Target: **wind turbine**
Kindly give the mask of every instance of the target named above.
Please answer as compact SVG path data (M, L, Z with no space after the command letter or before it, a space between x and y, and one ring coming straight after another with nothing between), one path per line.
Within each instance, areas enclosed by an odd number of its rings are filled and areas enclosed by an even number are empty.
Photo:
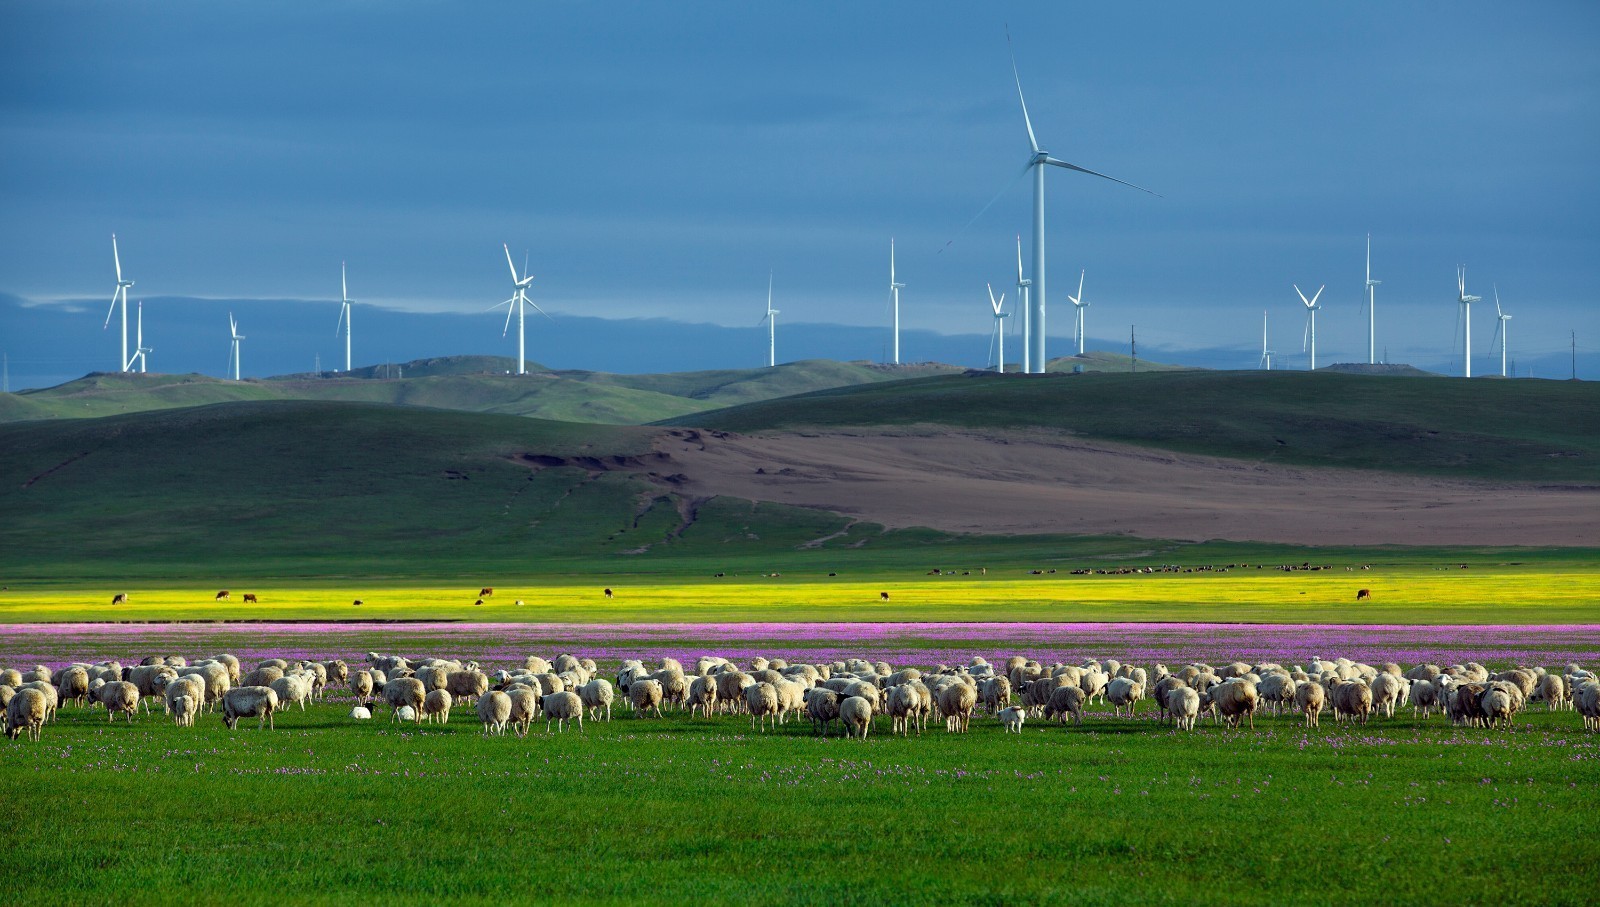
M769 271L769 289L766 312L762 320L757 323L758 328L764 321L769 327L769 367L775 367L775 316L780 312L772 307L772 275Z
M526 262L523 275L519 277L507 245L503 244L513 282L513 296L492 308L497 308L501 305L509 305L506 323L503 329L503 337L507 334L513 311L517 316L519 328L518 351L518 375L526 375L525 342L525 306L532 305L540 314L551 317L527 297L527 290L533 279L533 275L526 273Z
M1084 356L1085 308L1090 304L1082 300L1083 292L1083 287L1085 272L1080 270L1080 283L1077 295L1068 297L1075 307L1075 337L1077 341L1077 348L1076 355L1080 357Z
M1307 343L1309 343L1310 363L1310 370L1314 372L1316 368L1316 339L1315 312L1321 307L1316 304L1318 299L1325 286L1320 287L1311 299L1307 300L1296 284L1294 286L1297 294L1307 309L1307 324L1305 334L1303 338L1303 351L1307 350Z
M145 374L147 370L147 354L154 350L143 346L142 331L142 299L137 307L135 356L139 363L138 371Z
M899 290L906 286L896 281L895 268L894 238L891 238L890 289L892 297L893 311L893 363L898 365L900 361L900 328L899 305Z
M1512 316L1504 313L1499 302L1497 286L1494 286L1494 294L1497 312L1497 322L1495 335L1500 341L1502 363L1501 378L1507 377L1507 354L1506 349L1508 341L1508 323ZM1491 345L1491 351L1495 343L1492 338Z
M345 331L346 347L345 372L349 373L352 369L351 348L351 308L354 301L348 297L348 293L345 263L341 262L342 305L338 323L336 323L336 336L341 325Z
M1005 296L1004 291L996 301L991 284L986 284L990 302L994 315L994 333L998 338L998 344L997 371L1003 375L1005 370L1004 353L1004 338L1003 319L1009 315L1002 312Z
M1369 232L1367 240L1366 275L1365 287L1368 293L1369 325L1369 365L1376 363L1375 354L1375 287L1382 283L1371 278L1371 236Z
M233 381L241 380L240 362L241 342L246 337L238 332L237 324L231 312L229 314L231 339L229 362L233 370Z
M1469 295L1465 292L1465 266L1461 264L1458 268L1458 301L1462 305L1465 324L1464 351L1464 377L1471 378L1470 343L1470 307L1473 302L1481 301L1481 297Z
M1046 286L1044 207L1045 165L1056 166L1109 180L1154 195L1151 191L1104 174L1052 157L1040 147L1033 130L1020 83L1020 79L1013 55L1012 60L1013 70L1032 154L1024 168L1033 170L1034 188L1032 251L1033 264L1032 289L1030 304L1029 363L1033 372L1041 373L1046 370L1045 334Z
M1024 316L1023 321L1022 339L1024 344L1022 366L1021 372L1025 374L1029 372L1030 358L1029 352L1030 340L1029 324L1030 320L1029 305L1029 298L1032 281L1024 276L1022 258L1022 253L1019 234L1017 238L1017 268L1018 276L1017 281L1018 299Z
M120 258L115 234L112 234L113 248L117 284L112 296L110 309L103 329L108 328L112 316L115 312L120 297L121 305L121 348L119 362L121 371L126 372L131 371L132 363L128 351L128 328L126 315L127 301L127 290L134 286L134 282L123 278L120 266Z
M1272 357L1276 353L1268 348L1267 320L1267 312L1263 311L1263 341L1261 361L1258 364L1258 368L1264 366L1265 370L1272 371Z

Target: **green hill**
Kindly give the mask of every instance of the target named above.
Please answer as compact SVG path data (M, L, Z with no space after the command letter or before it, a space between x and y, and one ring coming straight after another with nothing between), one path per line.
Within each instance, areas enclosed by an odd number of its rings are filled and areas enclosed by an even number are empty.
M1085 372L1155 372L1191 370L1195 367L1149 361L1141 358L1135 363L1131 356L1112 352L1088 350L1081 356L1074 355L1050 359L1046 367L1047 373L1072 373L1075 368Z
M1161 373L1024 376L984 372L837 389L674 418L668 423L743 432L806 428L941 425L970 429L1004 428L1046 430L1202 454L1309 465L1338 466L1493 479L1600 484L1600 384L1544 381L1427 381L1331 373L1187 370Z

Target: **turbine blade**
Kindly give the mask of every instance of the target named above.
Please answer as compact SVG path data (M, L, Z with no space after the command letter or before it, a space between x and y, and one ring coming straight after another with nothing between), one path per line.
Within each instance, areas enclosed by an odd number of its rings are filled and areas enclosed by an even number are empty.
M119 294L121 293L120 285L113 294L105 323L103 329L108 328L111 318L114 313Z
M894 239L891 237L891 285L896 284L895 261L895 246Z
M1319 286L1319 288L1314 295L1309 305L1314 307L1317 301L1320 297L1321 292L1325 289L1325 285Z
M1494 290L1494 296L1497 312L1497 316L1503 315L1500 302L1498 296L1497 284L1493 285Z
M1041 150L1033 129L1020 82L1020 77L1016 65L1014 55L1011 50L1011 41L1007 27L1008 54L1011 59L1014 77L1025 122L1031 149L1036 154Z
M508 306L506 321L502 333L503 338L507 335L509 328L509 323L515 310L515 304ZM511 303L517 302L514 296L513 299L507 301Z
M1302 291L1300 291L1297 285L1292 285L1304 304L1309 307L1311 303L1307 300Z
M1020 178L1026 174L1035 165L1031 157L1026 165L1019 171L949 240L938 250L941 254L968 230L975 223L1007 192L1011 189Z
M344 261L341 264L341 274L342 298L345 303L349 303L346 274L346 267Z
M1136 185L1096 171L1050 157L1044 157L1044 163L1095 176L1121 184L1158 197L1164 197L1160 194Z
M509 248L507 244L503 244L508 263L508 268L510 269L513 279L514 284L520 282L520 278L518 276L514 266L514 262L509 252Z
M1083 294L1084 280L1086 269L1080 269L1080 282L1078 290L1078 295L1073 300L1075 304L1081 304L1080 300Z
M540 308L537 304L531 300L526 300L527 304L532 306L537 311L551 321L554 321L553 317Z
M1303 334L1303 339L1302 352L1306 352L1308 350L1309 342L1309 337L1311 325L1311 317L1309 309L1308 311L1308 316Z
M1017 270L1019 287L1025 278L1023 269L1022 252L1020 241L1020 234L1018 234L1016 239L1017 247Z
M122 278L122 273L120 267L120 258L115 234L112 235L113 245L114 259L117 279L120 285Z
M340 313L336 325L335 334L337 335L344 322L345 316L348 306L347 304L342 304Z

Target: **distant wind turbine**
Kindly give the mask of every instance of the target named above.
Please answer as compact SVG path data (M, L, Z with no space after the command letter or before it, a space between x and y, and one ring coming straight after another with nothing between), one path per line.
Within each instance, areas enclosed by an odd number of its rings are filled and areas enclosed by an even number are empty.
M1509 325L1508 323L1512 316L1503 312L1498 296L1497 286L1494 286L1494 292L1497 314L1497 320L1495 336L1500 342L1501 358L1501 377L1507 377L1507 350ZM1491 339L1491 352L1494 346L1494 339Z
M1009 316L1002 311L1005 295L1003 291L997 301L993 292L991 283L986 285L994 319L994 334L998 339L997 371L1003 374L1005 370L1004 349L1004 336L1003 319Z
M766 312L763 318L757 324L758 328L762 323L766 323L769 328L769 367L775 367L775 316L780 312L772 307L773 276L769 271L769 288Z
M1031 124L1013 54L1012 67L1032 153L1024 170L1033 170L1034 182L1033 228L1032 243L1033 270L1030 309L1029 363L1031 372L1043 373L1046 369L1046 283L1044 205L1045 165L1056 166L1109 180L1154 195L1151 191L1104 174L1054 158L1040 148Z
M345 263L341 262L342 305L338 323L336 323L336 336L340 326L344 327L346 343L345 372L349 373L352 368L351 345L351 308L354 301L348 297L348 290Z
M893 363L898 365L900 361L900 300L899 291L906 285L896 281L895 264L895 248L894 239L891 238L890 286L893 308Z
M1075 335L1077 348L1076 353L1080 358L1084 355L1085 329L1085 310L1090 304L1082 299L1085 272L1080 270L1080 283L1077 295L1068 297L1075 309Z
M530 305L547 318L551 317L527 297L527 290L533 279L533 275L526 273L526 262L523 275L519 276L510 253L508 245L503 245L513 281L513 296L491 308L497 308L501 305L509 306L503 336L508 332L512 313L516 314L519 328L518 347L518 375L526 375L525 338L525 308Z
M1462 311L1465 324L1465 331L1463 352L1464 366L1464 377L1471 378L1470 341L1471 332L1470 309L1472 303L1481 301L1481 297L1468 295L1465 290L1465 266L1461 264L1458 268L1458 301L1463 307Z
M1263 341L1261 361L1258 364L1258 368L1263 367L1268 371L1272 370L1272 358L1275 352L1270 350L1268 346L1268 337L1267 318L1268 314L1265 310L1263 313Z
M1025 374L1030 371L1030 334L1029 330L1030 314L1029 310L1032 281L1024 276L1020 238L1020 233L1017 237L1017 285L1018 294L1017 298L1023 313L1022 339L1024 345L1021 371Z
M154 349L143 346L142 327L142 300L138 303L137 310L135 356L139 363L138 372L147 373L147 354Z
M1309 357L1310 370L1314 372L1316 368L1316 334L1315 313L1321 307L1316 304L1318 299L1325 286L1320 287L1312 298L1308 300L1295 284L1294 289L1306 308L1307 312L1307 321L1305 333L1303 340L1303 351L1309 348L1310 359Z
M1367 304L1369 315L1369 364L1376 364L1375 327L1375 287L1382 283L1371 278L1371 234L1369 233L1367 239L1366 274L1365 286L1367 290L1368 297Z
M229 360L233 373L233 381L241 380L241 369L240 365L241 341L246 337L238 332L238 326L231 312L229 313L231 341Z
M135 285L133 281L124 279L122 274L116 236L112 234L113 250L117 284L114 290L108 315L103 329L107 328L120 300L121 304L121 347L119 361L119 370L124 372L131 371L132 361L128 353L127 290Z

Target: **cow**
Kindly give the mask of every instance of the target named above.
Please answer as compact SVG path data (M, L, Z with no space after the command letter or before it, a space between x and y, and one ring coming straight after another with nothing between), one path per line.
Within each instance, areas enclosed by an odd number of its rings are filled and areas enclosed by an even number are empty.
M244 593L242 599L244 603L258 603L258 598L256 594L252 593Z
M485 587L480 590L478 597L481 598L491 597L494 593L494 587Z
M214 597L214 601L222 601L231 599L231 594L229 590L219 590Z
M364 605L364 601L361 599L355 599L352 604L355 606L360 606Z
M614 593L611 588L604 589L604 594L605 598L610 599L614 598Z
M887 601L891 598L887 591L881 591L880 594L880 601Z
M113 605L124 604L128 603L128 593L118 593L114 595L111 604Z
M1359 601L1371 599L1371 591L1368 589L1361 589L1357 591L1356 600Z
M474 607L481 606L484 604L484 600L482 598L478 598L475 602Z

